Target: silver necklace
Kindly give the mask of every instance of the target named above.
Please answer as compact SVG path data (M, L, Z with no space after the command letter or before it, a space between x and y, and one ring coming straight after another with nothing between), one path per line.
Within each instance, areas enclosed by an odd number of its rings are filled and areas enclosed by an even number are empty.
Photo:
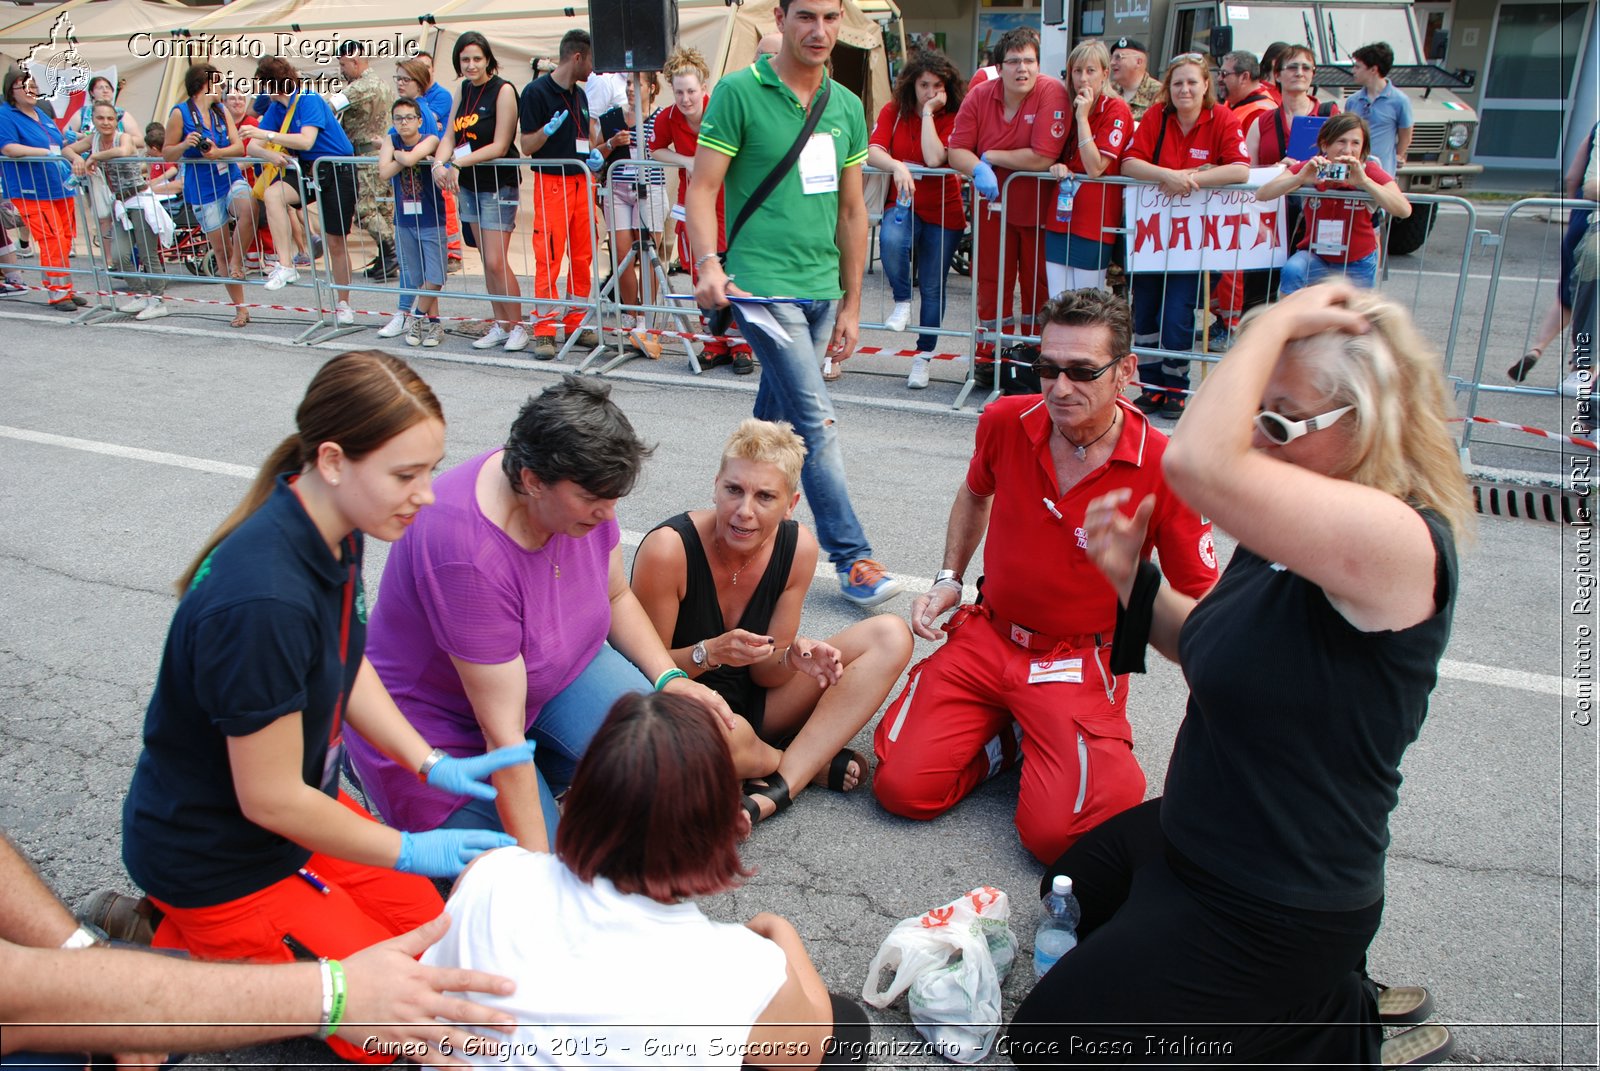
M765 541L754 550L738 568L732 571L731 580L732 585L737 586L740 573L751 564L755 557L759 555L766 545ZM726 550L719 537L716 541L717 545L724 551Z
M1118 414L1114 412L1113 419L1106 429L1093 438L1082 444L1075 443L1063 432L1063 438L1073 447L1075 456L1080 461L1086 460L1088 449L1109 433L1117 424Z

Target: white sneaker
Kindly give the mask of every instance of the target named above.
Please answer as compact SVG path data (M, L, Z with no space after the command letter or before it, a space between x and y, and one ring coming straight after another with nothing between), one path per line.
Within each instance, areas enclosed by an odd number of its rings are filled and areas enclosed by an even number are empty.
M355 326L355 316L353 310L347 301L342 300L336 303L335 320L337 326Z
M144 296L136 296L117 306L117 312L129 315L137 315L148 307L150 299Z
M135 319L139 321L147 321L167 316L170 311L163 299L157 296L153 296L148 299L146 307L136 315Z
M1592 392L1595 384L1594 372L1588 369L1582 370L1574 369L1562 381L1558 389L1560 394L1565 397L1576 398L1582 394Z
M434 321L424 321L421 330L421 345L425 348L435 348L441 344L443 332L442 324Z
M504 349L508 352L519 352L526 349L530 341L530 336L525 326L519 322L508 335L504 344Z
M907 388L914 390L927 389L930 379L931 356L920 354L913 358L913 363L907 379Z
M421 316L414 316L409 318L405 326L404 340L407 345L413 347L421 346L425 322L425 318Z
M496 321L486 334L475 340L472 344L473 348L481 350L498 347L505 343L510 336Z
M885 322L886 329L897 332L904 331L908 323L911 311L910 301L905 302L896 302Z
M378 332L378 337L387 339L399 336L406 331L409 316L405 313L396 313Z
M292 267L287 267L280 263L269 275L264 285L264 289L268 291L277 291L289 284L296 282L300 273Z

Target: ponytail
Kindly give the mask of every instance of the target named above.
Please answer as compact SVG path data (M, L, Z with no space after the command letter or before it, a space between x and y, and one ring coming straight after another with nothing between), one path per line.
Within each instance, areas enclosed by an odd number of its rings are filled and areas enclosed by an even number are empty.
M187 592L204 562L222 541L263 505L271 495L279 475L298 472L303 468L301 440L299 434L290 434L272 453L263 464L254 479L249 492L212 534L175 584L175 592L180 598Z

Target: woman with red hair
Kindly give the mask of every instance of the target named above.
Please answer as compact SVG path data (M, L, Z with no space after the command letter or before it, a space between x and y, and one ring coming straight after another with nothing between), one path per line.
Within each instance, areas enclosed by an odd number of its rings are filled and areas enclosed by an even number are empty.
M751 874L741 863L737 844L749 832L725 732L707 707L685 696L656 691L619 698L580 761L564 808L553 855L512 847L486 854L464 874L449 902L450 932L423 957L431 965L496 968L516 980L516 992L495 1002L521 1024L505 1043L512 1052L555 1054L564 1066L607 1065L666 1055L682 1066L737 1068L747 1061L758 1066L806 1068L865 1059L866 1017L855 1002L830 996L792 923L766 912L741 925L708 919L691 899L732 890Z

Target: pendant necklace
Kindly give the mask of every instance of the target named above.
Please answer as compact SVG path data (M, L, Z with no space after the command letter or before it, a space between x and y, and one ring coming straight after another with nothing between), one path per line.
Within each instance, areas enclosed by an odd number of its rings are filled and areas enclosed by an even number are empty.
M749 566L754 559L766 545L765 541L754 550L738 568L733 570L731 578L731 582L733 586L737 586L739 575L745 568ZM717 541L720 547L722 544L720 538Z
M550 552L550 543L553 539L553 534L546 542L538 548L540 552L551 566L553 570L555 579L559 580L561 577L561 569L559 564L554 558Z
M1086 460L1088 449L1097 442L1108 434L1117 424L1117 414L1113 412L1113 419L1106 429L1093 438L1082 444L1075 443L1063 433L1063 437L1073 448L1076 459L1080 461Z

